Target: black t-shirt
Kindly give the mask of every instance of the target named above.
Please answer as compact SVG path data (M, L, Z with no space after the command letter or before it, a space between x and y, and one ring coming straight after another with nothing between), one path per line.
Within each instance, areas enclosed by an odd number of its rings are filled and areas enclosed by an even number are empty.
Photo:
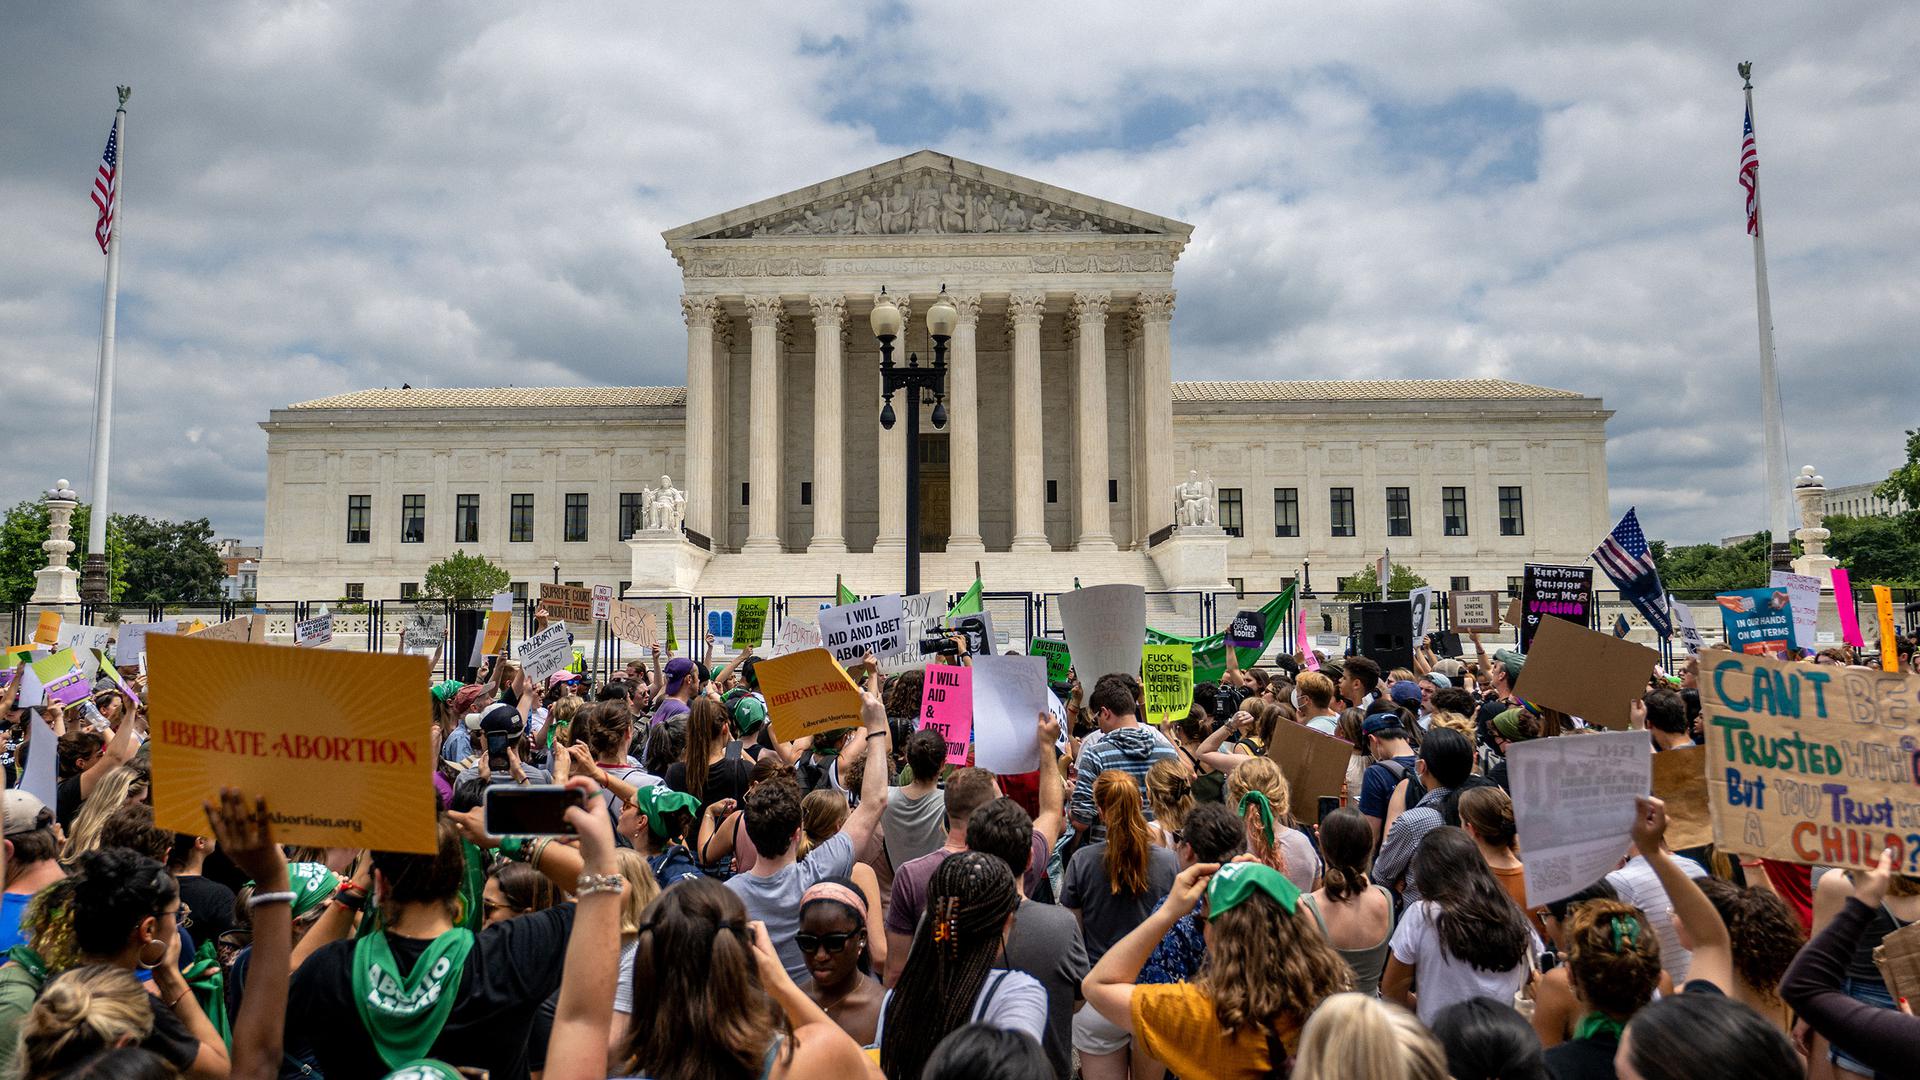
M74 819L79 811L83 801L80 785L80 776L77 774L58 783L56 789L56 817L63 830L70 830Z
M741 746L737 741L729 744L722 759L710 765L701 796L701 814L713 803L730 798L738 800L744 797L753 768L753 762L742 753ZM673 791L687 792L685 761L672 763L663 778L666 786Z
M157 997L149 995L154 1021L153 1031L141 1044L142 1048L154 1052L183 1072L189 1068L199 1054L200 1043L171 1007Z
M455 1003L443 1029L426 1056L455 1065L490 1069L495 1080L521 1080L529 1075L526 1046L539 1003L558 988L574 916L573 904L565 904L512 918L480 931L464 967ZM311 1045L321 1073L330 1077L378 1077L390 1072L363 1028L352 994L353 940L330 943L319 950L294 973L288 1001L289 1045ZM388 934L388 942L404 976L431 942Z
M190 909L193 931L199 941L216 940L219 935L232 928L235 894L225 886L200 875L187 875L176 878L181 901Z
M1545 1050L1545 1062L1553 1080L1615 1080L1614 1060L1619 1044L1617 1037L1607 1035L1566 1041Z

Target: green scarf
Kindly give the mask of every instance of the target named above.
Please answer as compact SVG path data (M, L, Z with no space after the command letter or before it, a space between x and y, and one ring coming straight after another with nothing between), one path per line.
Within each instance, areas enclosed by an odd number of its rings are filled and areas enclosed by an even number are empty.
M48 976L47 966L37 952L23 943L10 948L5 954L5 958L26 971L36 982L44 984Z
M464 966L475 940L471 931L457 926L434 939L406 977L402 979L385 933L374 933L360 938L353 948L352 988L359 1019L383 1061L391 1068L424 1057L442 1032L454 1003Z
M1239 815L1244 815L1250 802L1258 809L1266 844L1270 852L1275 848L1274 814L1270 800L1262 791L1250 790L1240 798L1236 811Z
M1596 1011L1587 1014L1576 1025L1572 1038L1577 1041L1593 1039L1604 1036L1610 1036L1612 1041L1618 1042L1622 1035L1624 1027L1624 1023L1601 1012Z
M218 960L215 942L210 939L201 943L196 952L194 961L184 969L182 974L216 1031L230 1048L232 1039L230 1020L227 1013L224 989L224 972Z
M482 899L487 877L487 856L477 846L463 838L461 842L464 865L464 874L460 897L462 908L460 915L460 924L470 931L477 931L483 927L485 917Z

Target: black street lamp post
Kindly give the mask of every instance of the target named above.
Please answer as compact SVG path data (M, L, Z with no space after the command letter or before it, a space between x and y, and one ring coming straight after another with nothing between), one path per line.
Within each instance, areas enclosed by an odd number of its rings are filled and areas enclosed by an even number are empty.
M946 296L944 288L927 314L927 325L935 352L931 367L920 367L916 354L910 354L907 364L899 367L893 360L893 345L905 326L902 314L883 288L871 315L870 325L880 345L883 405L880 420L883 427L891 431L896 419L892 398L895 391L906 390L906 543L905 594L912 595L920 591L919 471L920 408L923 392L930 392L934 408L931 417L934 428L943 428L946 420L944 401L947 344L957 323L958 312Z

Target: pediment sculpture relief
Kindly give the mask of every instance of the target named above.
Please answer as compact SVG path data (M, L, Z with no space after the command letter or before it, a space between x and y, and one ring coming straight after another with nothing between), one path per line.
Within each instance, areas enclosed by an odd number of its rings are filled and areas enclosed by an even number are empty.
M1097 217L1033 196L1016 193L979 182L925 171L848 192L841 196L707 234L703 239L821 235L844 236L1071 233L1141 234L1148 230L1109 218Z

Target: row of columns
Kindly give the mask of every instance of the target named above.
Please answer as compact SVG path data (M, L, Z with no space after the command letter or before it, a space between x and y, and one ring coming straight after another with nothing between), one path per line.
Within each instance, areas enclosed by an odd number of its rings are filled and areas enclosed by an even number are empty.
M682 296L682 308L688 331L687 409L688 527L710 537L723 536L727 498L725 349L725 308L715 296ZM743 297L751 334L748 533L742 553L778 553L784 465L780 420L785 399L785 299L774 294ZM1075 326L1077 530L1075 551L1113 551L1119 546L1111 530L1108 495L1107 325L1111 294L1103 290L1075 292L1069 310ZM1010 432L1013 467L1013 551L1051 551L1045 531L1041 341L1047 294L1018 290L1007 297L1012 349ZM815 294L807 298L814 325L813 533L807 551L837 553L845 550L844 371L842 340L849 306L843 294ZM1141 324L1137 413L1121 419L1139 425L1132 437L1133 469L1147 498L1167 501L1167 513L1146 513L1143 535L1128 538L1131 545L1170 519L1172 425L1170 327L1175 295L1171 289L1139 293L1133 305ZM978 294L948 295L960 316L949 346L948 406L951 455L948 552L983 552L979 515ZM877 425L879 527L874 551L902 551L906 535L904 471L914 449L905 446L904 423L890 431ZM895 296L904 317L911 321L911 298Z

